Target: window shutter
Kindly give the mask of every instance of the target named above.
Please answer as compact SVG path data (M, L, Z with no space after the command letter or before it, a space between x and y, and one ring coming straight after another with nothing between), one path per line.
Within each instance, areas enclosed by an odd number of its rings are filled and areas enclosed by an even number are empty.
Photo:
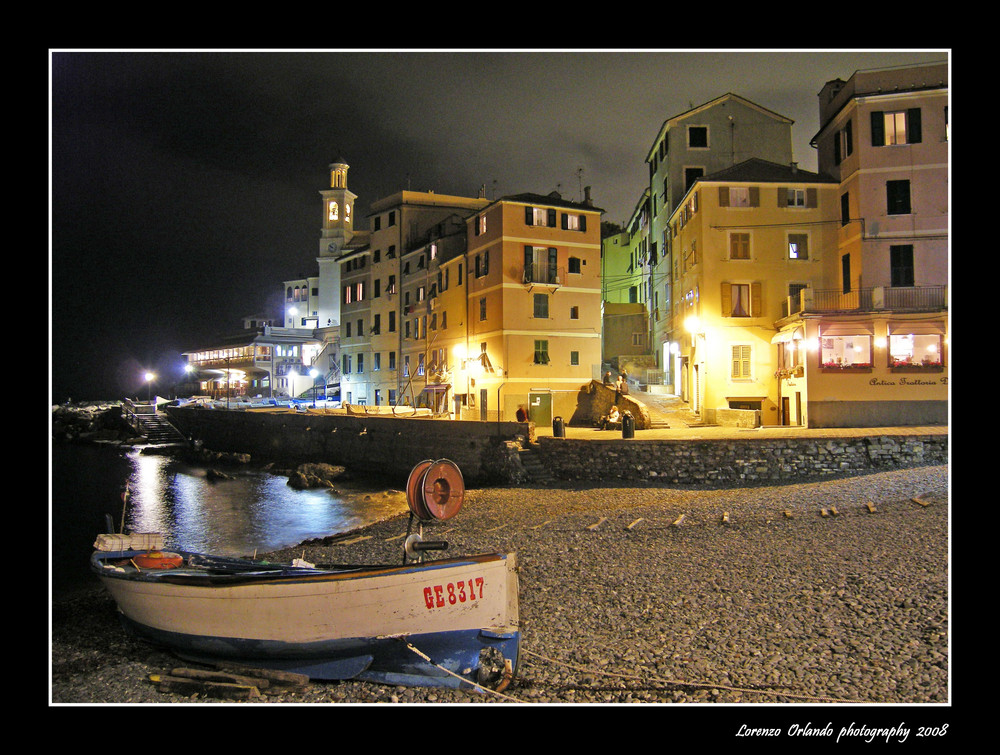
M777 207L782 208L788 206L788 193L789 189L787 187L779 186L777 189Z
M762 288L761 283L757 282L751 284L751 306L750 317L759 317L762 312Z
M547 223L548 227L556 227L556 210L551 208L547 210Z
M533 212L533 208L530 206L525 206L525 224L529 226L533 225L533 219L534 221Z
M732 317L732 287L730 283L723 282L721 285L721 297L722 301L721 306L721 317Z
M921 111L920 108L912 108L907 110L907 144L920 143L922 139Z
M586 232L586 216L581 214L579 218L579 230L582 232Z
M749 189L749 201L751 207L760 207L759 198L759 187L755 186L751 186Z
M882 111L873 111L871 114L871 140L872 146L885 146L884 120L884 115Z
M723 207L729 207L729 188L724 186L719 186L719 205Z
M834 164L838 165L842 162L841 147L841 132L837 132L834 136L833 142L834 146Z
M731 349L732 360L731 377L736 378L749 378L751 374L750 366L751 354L751 347L748 345L734 345Z
M818 192L816 188L807 188L806 193L806 206L809 208L814 208L818 207Z

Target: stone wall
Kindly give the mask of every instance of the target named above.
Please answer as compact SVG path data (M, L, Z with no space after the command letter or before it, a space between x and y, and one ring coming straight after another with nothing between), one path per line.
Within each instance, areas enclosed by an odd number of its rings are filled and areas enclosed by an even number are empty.
M187 436L202 443L211 450L249 454L253 460L301 463L322 462L341 465L356 473L378 475L403 486L413 467L422 460L448 458L459 466L466 481L477 484L516 481L522 473L517 458L517 437L527 437L532 428L526 423L507 422L452 421L378 416L353 416L291 411L273 412L228 411L187 407L167 409L172 423Z
M256 460L334 463L362 474L373 474L402 487L413 467L422 460L446 458L456 462L469 485L518 484L526 478L518 453L526 439L546 470L557 480L603 483L655 483L698 486L778 484L826 476L948 463L948 435L879 435L858 437L711 439L582 439L535 436L531 423L462 421L346 416L288 412L266 413L215 410L184 407L167 409L172 422L187 435L216 451L246 453Z
M667 484L700 485L778 484L831 475L872 472L877 470L948 463L948 435L860 437L684 440L584 440L543 437L537 439L537 452L543 464L556 479L585 481L658 482Z
M750 428L756 428L761 426L760 410L748 410L740 409L720 408L715 410L715 421L721 426L727 427Z

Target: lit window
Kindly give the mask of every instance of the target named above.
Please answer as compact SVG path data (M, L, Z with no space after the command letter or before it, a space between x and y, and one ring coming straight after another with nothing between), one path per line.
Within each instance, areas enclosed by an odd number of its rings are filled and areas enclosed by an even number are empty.
M905 112L884 113L885 144L888 145L906 144L906 116Z
M889 366L894 367L914 366L935 367L941 366L942 360L941 336L937 334L892 334L889 338Z
M871 367L871 335L846 335L830 336L824 335L820 340L820 365L827 368L862 367Z
M729 206L734 207L750 207L750 192L749 187L730 187L729 192Z
M788 239L788 258L792 260L805 260L809 258L808 253L808 236L805 234L789 234Z
M329 220L334 221L339 220L339 204L335 201L330 201L328 205L328 214Z

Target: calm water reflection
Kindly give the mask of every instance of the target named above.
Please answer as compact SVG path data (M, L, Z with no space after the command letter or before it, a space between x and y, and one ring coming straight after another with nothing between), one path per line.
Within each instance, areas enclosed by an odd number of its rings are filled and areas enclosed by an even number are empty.
M235 555L262 553L297 544L303 540L344 532L407 510L404 499L365 501L354 495L341 496L327 489L299 491L288 486L286 477L243 468L225 470L234 480L210 480L206 468L166 456L144 455L137 451L97 446L57 446L53 448L52 501L53 588L70 583L73 572L87 573L87 561L96 533L104 530L104 513L110 513L119 527L123 511L121 492L127 481L131 494L125 517L127 531L162 533L169 548Z

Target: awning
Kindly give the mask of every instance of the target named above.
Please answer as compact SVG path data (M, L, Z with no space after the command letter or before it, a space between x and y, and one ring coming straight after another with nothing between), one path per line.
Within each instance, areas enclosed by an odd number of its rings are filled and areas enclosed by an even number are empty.
M772 344L785 343L795 340L803 340L803 330L800 326L795 328L778 332L772 337L771 342Z
M942 321L891 321L888 326L888 331L890 335L910 334L915 335L945 335L946 331L945 323Z
M860 321L853 321L825 322L820 325L820 336L874 336L874 324L870 321Z

